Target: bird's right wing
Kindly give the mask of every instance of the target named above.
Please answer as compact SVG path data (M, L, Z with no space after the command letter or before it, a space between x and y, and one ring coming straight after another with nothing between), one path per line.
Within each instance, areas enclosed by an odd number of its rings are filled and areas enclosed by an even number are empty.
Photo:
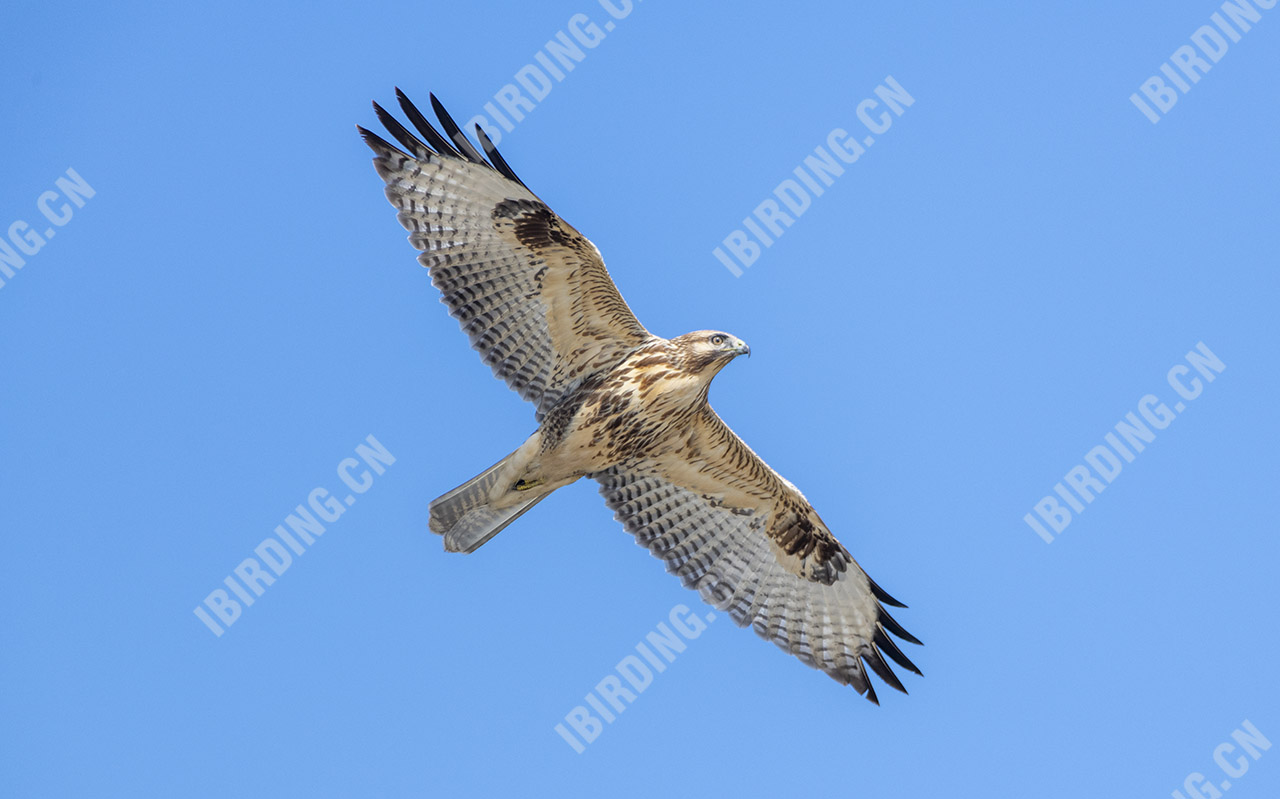
M653 338L635 317L614 285L595 246L547 207L517 177L478 125L476 131L487 157L480 154L432 95L431 103L448 137L442 136L398 89L400 107L426 143L375 103L378 118L407 153L362 127L358 130L375 154L374 164L412 244L424 252L418 257L485 363L524 398L534 403L540 420L568 389L592 372L615 365L629 350Z
M888 635L919 644L880 604L901 605L868 577L820 519L803 495L759 458L708 406L689 428L684 446L653 458L636 460L594 475L608 504L629 532L708 603L727 613L740 626L751 625L760 636L879 703L864 664L891 686L906 692L884 657L917 674L918 670Z

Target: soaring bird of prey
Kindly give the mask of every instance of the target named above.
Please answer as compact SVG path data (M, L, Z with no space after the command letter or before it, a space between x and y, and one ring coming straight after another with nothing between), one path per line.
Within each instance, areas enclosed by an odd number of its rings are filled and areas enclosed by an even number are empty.
M708 405L708 389L717 372L750 348L730 333L702 330L667 339L652 334L637 320L612 281L597 248L526 188L478 125L475 132L485 154L480 153L433 95L430 100L443 134L397 89L398 102L416 134L374 102L375 113L400 148L361 127L387 196L449 310L493 373L535 406L538 429L509 456L431 503L429 525L449 551L471 553L555 490L586 476L597 481L607 504L630 533L707 602L805 662L879 704L867 667L893 688L906 692L885 658L920 674L888 634L919 644L880 604L902 607L858 566L799 490L760 459Z

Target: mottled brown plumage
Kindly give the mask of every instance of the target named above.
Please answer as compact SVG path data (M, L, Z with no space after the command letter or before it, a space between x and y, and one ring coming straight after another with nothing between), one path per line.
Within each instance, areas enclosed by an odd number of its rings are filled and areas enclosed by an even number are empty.
M432 96L444 136L397 90L398 98L417 135L375 104L376 113L403 151L361 127L388 196L450 311L493 372L535 406L539 428L519 448L486 471L431 503L430 528L443 536L446 550L472 552L555 489L586 476L599 481L606 502L629 532L707 601L807 663L878 702L866 668L900 691L903 687L884 659L918 673L887 633L918 644L880 605L900 605L866 575L801 494L746 446L707 404L711 379L748 347L730 334L703 330L666 340L650 333L636 319L614 285L596 248L526 188L478 127L476 132L487 156L481 155Z

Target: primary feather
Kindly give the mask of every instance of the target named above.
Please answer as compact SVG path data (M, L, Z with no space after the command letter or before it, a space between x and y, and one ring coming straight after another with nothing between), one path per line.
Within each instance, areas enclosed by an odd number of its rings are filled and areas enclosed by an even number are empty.
M398 101L416 134L375 103L376 114L399 147L360 127L391 202L445 303L487 365L514 390L534 404L539 430L496 465L431 503L431 527L452 551L472 552L554 490L585 476L598 480L607 504L628 530L690 588L734 620L878 703L868 669L894 688L905 690L885 659L919 674L888 634L919 644L880 604L900 605L863 572L798 490L761 460L710 408L706 396L712 378L747 346L727 333L699 331L668 340L651 334L640 324L615 287L596 248L526 188L478 126L482 155L432 95L431 101L443 134L397 89Z

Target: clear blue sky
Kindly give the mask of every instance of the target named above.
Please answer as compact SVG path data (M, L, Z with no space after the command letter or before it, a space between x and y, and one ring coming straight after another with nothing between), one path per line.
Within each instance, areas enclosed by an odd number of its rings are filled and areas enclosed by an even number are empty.
M927 645L908 649L926 677L904 676L910 697L881 686L879 709L722 618L712 623L579 755L553 729L681 603L707 610L614 522L591 483L564 488L472 556L447 555L426 526L428 502L514 448L534 429L531 409L489 375L445 312L387 202L354 125L377 125L368 101L437 93L461 120L481 112L554 37L580 12L600 27L613 18L597 0L532 4L6 4L0 223L11 273L0 290L0 602L0 773L9 796L224 796L745 795L808 790L856 796L1171 796L1193 773L1228 780L1213 754L1245 722L1280 740L1277 411L1280 9L1269 10L1223 52L1184 94L1160 67L1219 11L1220 2L1077 3L1061 9L1019 3L732 6L639 2L594 44L501 140L502 153L531 188L598 245L626 299L653 332L728 329L754 348L715 381L710 399L743 439L803 491L874 579L912 607L895 615ZM882 126L883 104L865 109L875 141L737 278L712 253L758 207L839 127L857 140L873 135L856 110L890 75L914 101ZM315 490L345 511L218 637L192 612ZM1071 507L1054 487L1112 435L1119 422L1183 405L1048 544L1023 518ZM1231 781L1230 797L1280 796L1280 748ZM1128 98L1155 75L1178 101L1154 122ZM1226 369L1175 371L1186 401L1167 378L1201 342Z

